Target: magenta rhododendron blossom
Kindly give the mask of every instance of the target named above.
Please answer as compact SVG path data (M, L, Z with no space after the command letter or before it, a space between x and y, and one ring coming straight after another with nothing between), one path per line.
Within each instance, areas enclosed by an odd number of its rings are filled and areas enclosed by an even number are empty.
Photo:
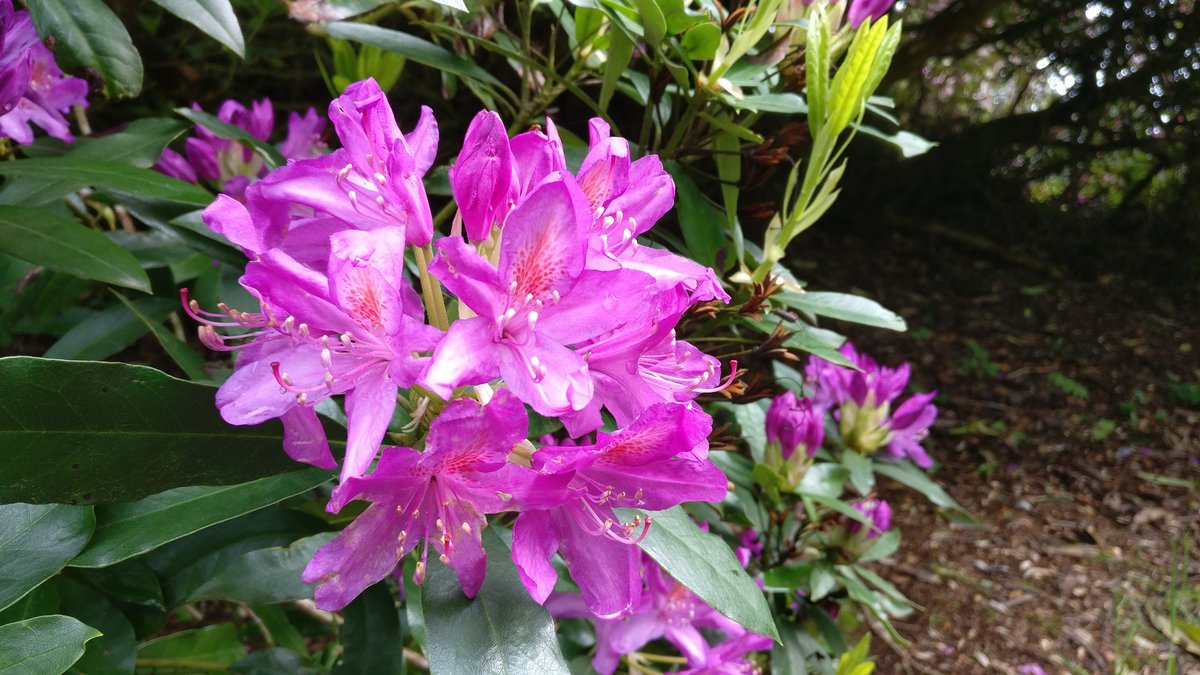
M169 148L164 149L154 168L167 175L189 182L208 181L217 186L225 193L241 199L249 183L269 172L262 158L252 147L240 142L221 138L197 124L194 136L185 141L183 155ZM325 151L320 138L327 121L311 108L302 116L294 112L289 114L287 136L279 146L280 155L288 159L314 158ZM261 141L267 141L274 130L275 120L273 105L269 99L264 98L251 103L249 108L234 100L225 100L218 110L217 118L224 123L241 128L251 136ZM199 105L193 104L194 110L201 110Z
M586 407L594 395L585 359L567 346L586 341L632 319L640 310L654 284L648 275L626 270L597 271L584 269L587 208L569 178L553 174L508 215L495 267L458 238L442 238L436 243L440 254L430 271L477 316L456 321L438 347L421 383L444 398L456 385L485 383L500 375L519 397L541 414L555 416Z
M364 230L394 227L403 228L407 243L422 246L431 242L433 232L432 217L422 179L434 161L438 140L437 125L429 108L422 107L421 116L414 129L406 134L400 131L387 98L373 78L347 86L344 94L330 104L329 115L343 147L325 156L292 162L274 171L256 185L264 202L276 206L267 212L274 228L285 228L297 208L307 208L312 213L337 219L350 228Z
M766 415L766 435L768 443L779 443L782 459L788 459L798 451L809 456L814 455L820 447L824 438L824 431L821 412L814 409L811 400L798 398L791 390L773 399Z
M378 467L369 476L345 479L330 507L336 510L353 498L369 501L372 505L336 538L321 548L301 576L306 583L319 583L315 596L319 608L334 610L345 606L364 589L392 573L403 557L424 541L415 581L423 582L429 546L433 546L442 562L455 569L465 593L472 598L483 583L486 561L480 534L486 523L485 515L509 509L511 496L533 477L533 472L506 461L510 450L527 436L527 420L522 404L503 389L485 407L472 399L455 399L432 423L423 453L411 448L384 448Z
M871 540L888 531L890 527L892 513L890 506L886 500L873 498L855 502L851 505L868 519L869 524L865 525L854 519L846 518L845 523L846 531L853 535L859 534L867 540Z
M398 388L410 386L423 366L411 353L430 349L440 332L422 323L422 304L403 276L404 235L398 228L370 233L347 229L329 237L329 261L323 273L300 264L283 248L270 248L248 265L241 284L262 302L262 310L254 314L230 310L224 323L196 315L205 324L200 336L213 349L238 349L214 330L223 325L240 325L259 329L250 336L253 340L240 356L234 373L218 391L217 404L224 419L234 424L255 424L280 416L286 426L300 414L315 432L310 406L333 394L345 394L349 420L346 456L342 469L343 478L361 475L373 459L394 412ZM317 457L293 447L293 457L321 466L333 466L326 450Z
M668 574L648 556L640 556L645 584L641 589L634 612L625 618L604 620L588 616L586 605L578 595L556 594L545 604L555 618L593 618L596 630L597 643L592 665L601 675L609 675L616 670L622 656L640 649L648 643L661 638L672 644L686 659L691 673L730 673L749 672L751 653L770 649L773 644L771 638L752 633L719 613ZM726 638L713 646L701 629L723 633Z
M654 157L630 161L628 144L593 120L591 149L578 174L569 173L554 124L509 139L498 115L483 111L474 120L450 176L462 223L436 240L422 178L434 161L438 126L426 107L412 133L401 133L383 92L370 80L350 85L328 110L343 147L325 156L294 159L231 196L222 195L204 211L205 224L241 248L250 260L240 283L261 303L257 311L207 313L188 301L204 342L214 349L240 351L235 370L216 395L222 417L235 425L281 419L285 450L297 460L332 469L335 463L313 405L334 396L344 397L347 447L329 509L336 512L354 498L372 504L343 533L320 550L305 572L321 608L342 608L368 586L395 572L400 560L424 540L417 577L423 577L429 546L455 571L468 596L480 589L485 569L480 533L490 512L518 510L511 551L524 584L536 601L545 602L558 577L549 560L560 552L593 615L616 618L633 612L641 596L641 554L636 544L650 525L649 519L622 524L614 508L661 510L687 501L723 499L728 480L707 457L712 420L692 399L721 388L721 363L675 335L676 323L695 302L727 297L711 270L635 240L672 205L673 182ZM536 449L527 439L526 405L545 416L561 418L572 438ZM268 103L247 109L228 105L223 115L262 140L270 130ZM413 447L381 449L401 395L407 396ZM437 278L458 303L455 321L427 302L439 296L429 278ZM434 260L414 255L418 275L407 266L407 249L433 242ZM617 422L616 432L590 434L600 428L605 407ZM422 279L423 298L412 288L417 275Z
M32 144L34 137L33 124L51 136L67 142L74 141L64 114L74 105L87 106L88 85L83 79L65 76L55 60L53 53L40 40L27 10L14 10L12 0L0 0L0 138L8 137L20 144Z
M815 388L813 405L822 410L834 409L843 441L848 447L863 453L871 453L882 449L895 458L909 458L924 469L932 466L932 460L921 445L937 415L937 408L931 403L937 392L916 394L896 405L907 386L911 371L907 363L895 369L881 366L869 356L859 353L847 342L839 351L858 367L858 371L842 367L814 356L807 367L806 376Z
M873 22L878 20L887 14L895 3L895 0L853 0L849 6L847 14L851 27L857 28L868 19Z
M688 501L718 501L725 495L727 484L724 474L711 462L690 457L698 447L706 447L712 421L706 413L683 405L659 403L649 408L634 424L611 435L600 432L594 445L541 447L533 456L533 466L544 474L572 476L569 484L557 495L541 495L537 503L523 509L514 526L512 555L527 589L539 603L546 600L558 576L549 560L556 550L561 553L588 606L595 615L608 618L619 617L632 610L639 586L636 543L650 523L622 524L613 508L634 507L657 511Z

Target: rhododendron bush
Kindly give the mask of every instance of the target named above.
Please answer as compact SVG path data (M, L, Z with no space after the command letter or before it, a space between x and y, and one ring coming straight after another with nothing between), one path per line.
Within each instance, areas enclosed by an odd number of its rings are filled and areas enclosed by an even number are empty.
M0 0L0 177L1 337L13 355L0 359L3 529L0 536L0 670L314 672L870 672L868 624L886 627L915 608L873 564L901 546L879 477L919 491L947 511L958 508L926 473L937 461L924 442L937 415L933 393L917 390L908 365L883 366L825 325L829 319L903 331L902 319L866 298L808 288L787 269L789 245L836 201L846 146L860 131L886 139L887 100L873 96L901 36L887 2L660 3L625 0L496 3L294 0L285 6L220 1L158 3L237 56L255 53L243 27L270 24L311 50L305 86L329 94L292 107L248 89L243 98L163 100L127 28L163 20L162 12L70 0L15 6ZM753 172L779 189L760 226L743 228L742 189Z

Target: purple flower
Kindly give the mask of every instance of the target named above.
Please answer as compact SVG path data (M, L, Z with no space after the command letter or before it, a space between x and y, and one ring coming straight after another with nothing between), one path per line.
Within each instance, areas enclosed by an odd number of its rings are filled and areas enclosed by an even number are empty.
M478 242L487 239L494 225L503 222L513 202L515 184L513 160L508 137L503 122L496 113L485 110L476 115L469 126L462 149L449 175L455 199L469 241Z
M323 437L313 438L320 428L310 407L327 396L345 393L349 422L346 454L342 469L343 479L361 475L373 459L394 412L398 387L410 387L424 364L411 353L431 349L440 332L422 323L423 306L404 278L404 233L395 228L370 232L343 230L326 237L327 263L323 272L301 264L284 247L264 250L248 266L240 283L259 299L263 308L257 314L226 309L227 319L219 322L215 315L201 316L196 306L188 303L194 317L203 323L200 337L209 347L217 350L243 349L234 372L217 393L217 404L225 421L242 425L256 424L281 416L292 442L284 446L294 458L328 468L334 466ZM249 345L233 344L214 329L223 326L247 326L257 331L233 339L253 338ZM206 209L206 220L214 211L226 217L242 205L226 197Z
M64 77L51 51L40 41L27 10L14 11L11 0L0 0L0 137L10 137L19 144L33 143L34 134L31 124L40 127L49 135L70 143L73 139L65 114L74 105L86 107L87 83L80 78Z
M891 521L891 508L886 500L873 498L855 502L851 505L865 516L870 522L864 533L864 524L856 520L845 518L845 526L848 533L852 535L860 535L868 541L876 538L889 530Z
M594 446L545 446L533 454L533 467L543 474L571 476L569 485L555 495L541 495L535 503L524 503L514 527L512 555L526 589L537 602L545 602L558 578L550 559L557 549L562 555L592 614L606 618L622 617L632 611L640 586L638 575L639 552L636 546L650 523L621 524L613 508L634 507L655 511L665 509L685 501L718 501L726 495L727 479L713 463L690 458L696 448L707 445L707 436L711 429L711 418L701 411L676 404L658 404L648 409L634 424L611 435L600 432Z
M439 254L429 269L470 313L462 311L437 349L421 383L445 399L457 385L486 383L499 375L519 397L543 415L556 416L586 407L592 399L593 389L585 359L567 346L581 343L628 321L642 311L654 281L646 275L626 270L600 271L584 270L586 206L570 178L554 175L535 189L507 217L495 267L458 237L438 239Z
M824 432L821 412L814 410L811 400L806 398L800 399L790 390L772 400L766 416L766 435L768 443L778 444L783 459L787 460L799 450L808 457L814 455L820 447L824 438Z
M251 181L266 175L268 171L261 157L250 147L240 142L221 138L197 124L194 136L185 141L183 155L169 148L164 149L154 168L167 175L189 182L210 181L226 193L242 201L246 189ZM310 108L303 117L294 112L289 115L287 138L279 146L280 153L289 160L319 156L325 149L319 138L327 121ZM266 98L251 103L250 109L235 100L227 100L220 106L217 116L224 123L241 128L259 141L267 141L274 129L275 119L272 103ZM193 109L202 110L195 103Z
M1031 662L1023 665L1018 669L1018 675L1046 675L1045 671L1039 664Z
M510 452L527 434L527 420L523 405L503 389L485 406L471 399L454 399L432 423L424 452L402 447L384 449L378 467L369 476L346 479L330 505L335 510L356 496L372 504L334 540L320 548L301 576L306 583L320 583L314 595L319 608L339 610L369 586L391 574L401 559L425 540L414 579L422 584L431 542L441 561L456 570L465 595L475 597L485 576L486 555L481 542L481 532L487 523L485 515L509 509L511 496L533 477L533 472L506 461Z
M347 86L344 94L330 103L329 114L343 148L325 156L294 161L276 170L254 185L261 203L268 206L262 213L272 229L286 231L297 210L336 219L355 229L366 230L395 227L402 228L408 244L422 246L431 242L433 232L432 217L422 180L435 158L438 135L437 125L429 108L422 107L420 119L410 134L401 133L385 95L373 78Z
M888 454L897 458L907 457L923 468L932 467L932 460L920 445L937 415L937 408L931 403L937 392L917 394L895 406L906 387L911 373L907 363L896 369L880 366L868 356L859 353L847 342L839 351L858 367L858 371L845 368L814 356L807 367L806 376L815 388L813 396L814 407L822 410L837 409L835 414L843 442L849 447L866 455L885 447Z
M873 22L879 20L889 12L896 0L854 0L850 3L847 15L852 28L857 28L865 21L869 19Z
M597 645L592 665L601 675L609 675L616 670L622 656L635 651L654 640L662 638L673 645L687 660L691 673L745 673L750 664L748 653L770 649L773 642L770 638L752 633L718 613L688 589L671 577L652 559L643 557L643 573L645 584L635 610L631 615L619 620L595 620ZM555 618L587 618L587 610L577 595L556 594L545 604ZM721 631L728 638L714 645L710 645L701 629Z

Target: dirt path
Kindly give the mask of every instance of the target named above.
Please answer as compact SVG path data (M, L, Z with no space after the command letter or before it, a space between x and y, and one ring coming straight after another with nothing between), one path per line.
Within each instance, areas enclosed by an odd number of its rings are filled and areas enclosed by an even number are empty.
M916 241L907 233L870 241L850 235L814 236L801 255L816 263L799 271L815 289L854 290L879 300L909 319L908 334L853 330L850 335L864 349L890 364L911 360L917 385L939 389L941 415L929 450L943 463L936 477L981 523L973 527L936 517L931 506L895 485L888 489L905 542L886 573L924 609L895 624L912 645L891 645L876 635L880 673L1014 673L1027 664L1038 664L1048 673L1166 673L1173 654L1178 673L1200 673L1200 400L1200 311L1170 288L1155 287L1114 274L1088 279L1064 279L944 241Z

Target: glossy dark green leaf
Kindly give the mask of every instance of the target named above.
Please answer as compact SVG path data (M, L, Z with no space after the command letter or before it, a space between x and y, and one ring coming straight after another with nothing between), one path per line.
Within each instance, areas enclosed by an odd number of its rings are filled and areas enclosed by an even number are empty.
M58 53L69 56L71 60L100 74L104 78L106 94L112 97L136 96L142 89L143 65L140 56L123 24L102 0L38 0L27 5L40 37L53 36L58 46Z
M435 44L409 34L364 23L336 22L324 24L324 28L332 37L364 43L401 55L415 62L470 79L494 85L500 85L499 80L474 62L458 56Z
M77 570L78 575L96 588L103 589L108 597L122 604L158 610L167 609L159 580L154 571L141 559L134 559L103 568Z
M149 328L139 317L125 306L117 304L96 312L61 336L44 354L45 358L77 360L100 360L122 351L148 332ZM161 298L142 297L132 303L139 313L160 322L178 308L177 302Z
M72 565L83 567L101 567L125 560L210 526L274 504L287 498L307 491L330 479L332 472L314 468L264 478L244 484L228 486L197 486L177 488L134 502L98 506L96 532L89 546L72 561Z
M203 111L184 107L176 108L175 112L181 116L206 129L221 138L245 143L251 147L262 157L269 169L284 165L286 161L276 148L252 135L240 127L223 122L216 116Z
M60 601L58 586L61 576L53 576L42 583L5 609L0 612L0 625L11 623L40 616L59 613L60 607Z
M137 665L139 669L172 669L196 672L225 670L245 654L245 647L239 640L236 627L231 622L190 630L186 630L149 641L139 646L137 652Z
M211 599L219 599L254 604L275 603L312 598L313 587L299 580L301 573L318 549L337 534L330 532L307 537L285 547L274 547L253 551L240 557L190 595L187 602Z
M259 550L277 546L286 546L297 540L321 531L327 524L317 517L281 506L274 506L250 513L196 532L159 548L137 559L146 562L162 580L163 594L168 606L176 606L185 602L188 597L244 555Z
M100 631L103 634L88 643L83 657L71 668L70 672L83 674L100 673L109 674L132 673L134 669L136 642L133 627L123 613L101 593L84 584L69 578L62 578L60 588L63 611L81 620Z
M534 602L525 591L510 557L510 550L491 527L483 531L483 540L487 554L487 573L482 587L473 601L463 594L456 574L446 566L435 562L430 565L422 592L431 673L568 673L555 634L554 623L545 609Z
M150 293L149 278L133 256L100 233L68 218L53 214L43 209L0 205L0 250L18 258L58 271L89 279L102 281Z
M86 643L100 635L99 631L73 617L60 615L47 615L0 626L0 675L19 675L64 672L83 655Z
M65 502L98 502L129 501L184 485L230 485L298 468L282 450L282 427L275 422L251 427L231 427L220 418L213 402L215 388L180 380L148 367L123 364L51 360L26 357L0 358L0 389L21 395L0 397L0 447L4 448L7 471L0 477L0 501Z
M816 315L897 331L907 331L907 325L903 318L873 300L848 294L831 292L811 292L797 293L789 291L783 291L772 297L778 301L791 307Z
M124 163L143 168L150 168L161 155L162 149L186 130L186 126L181 121L169 118L146 118L132 121L124 130L117 133L99 137L80 137L75 140L63 157ZM68 179L50 180L43 178L20 177L8 179L0 189L0 204L12 204L28 206L38 206L49 203L83 187L87 184Z
M368 588L346 607L343 614L345 620L340 635L343 651L342 659L334 671L335 675L368 675L400 673L403 660L402 646L404 641L400 625L396 594L389 582L383 581Z
M676 188L676 202L680 227L690 257L703 265L711 267L715 266L718 251L725 245L725 229L720 215L717 210L705 197L693 179L678 163L672 161L665 164L665 168L673 177Z
M206 207L213 199L213 195L200 187L169 177L151 170L114 162L80 159L69 157L58 157L42 159L26 159L14 161L0 162L0 176L26 176L42 180L69 180L82 186L89 186L102 190L149 200L156 200L196 208Z
M723 615L754 632L777 640L779 636L763 593L738 562L731 549L720 537L701 530L679 506L664 511L648 512L635 509L618 509L623 520L632 520L634 515L651 515L653 522L640 546L673 577Z
M244 40L238 21L229 0L152 0L157 4L173 14L193 25L240 56L244 56L245 47Z
M85 547L95 528L95 520L92 508L61 505L36 505L15 503L0 505L0 570L0 609L6 608L59 572Z

